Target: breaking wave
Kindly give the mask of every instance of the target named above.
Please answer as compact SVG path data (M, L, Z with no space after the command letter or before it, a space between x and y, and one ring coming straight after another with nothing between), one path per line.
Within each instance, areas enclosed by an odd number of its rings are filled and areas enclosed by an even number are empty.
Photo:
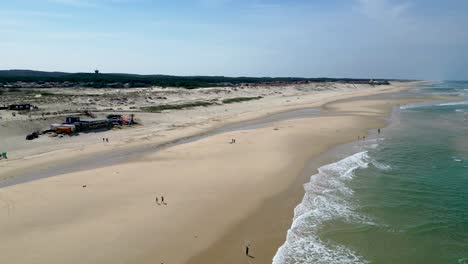
M406 105L400 106L400 109L403 110L411 109L416 108L422 107L422 106L414 104L408 104Z
M354 205L349 201L354 191L347 186L347 182L353 179L355 170L362 168L366 168L371 164L379 169L386 170L390 169L389 166L378 162L370 158L367 151L364 151L350 156L335 163L329 164L318 169L318 173L312 176L309 183L304 184L305 194L301 203L295 208L293 223L287 234L286 242L280 247L273 259L273 264L312 263L318 264L351 263L369 263L362 256L350 249L340 245L334 245L327 241L323 241L318 237L318 232L323 223L330 220L338 219L354 223L364 223L374 225L371 219L356 212Z
M422 103L409 104L401 106L400 107L401 110L406 110L418 108L435 107L458 106L456 105L468 105L468 101L461 101L456 102L449 102L436 104L426 103L428 102Z

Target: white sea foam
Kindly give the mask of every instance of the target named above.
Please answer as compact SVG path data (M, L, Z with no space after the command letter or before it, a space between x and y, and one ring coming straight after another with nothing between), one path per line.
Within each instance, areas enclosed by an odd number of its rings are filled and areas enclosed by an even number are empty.
M378 144L372 144L367 147L373 149L374 149L378 147L380 145Z
M373 159L371 159L371 162L373 166L381 170L387 171L392 169L391 166L377 161Z
M417 108L422 106L418 105L415 105L410 104L406 105L400 106L400 109L403 110Z
M433 105L428 103L421 103L409 104L401 106L400 107L401 110L412 109L424 107L433 106L448 106L463 105L467 105L468 103L468 101L463 101L459 102L451 102L441 103Z
M382 137L378 137L380 138L368 139L367 142L376 142L383 141L386 139Z
M400 107L401 110L413 109L425 107L432 106L434 106L428 103L415 103L413 104L409 104L401 106Z
M452 102L437 104L437 106L448 106L459 105L463 105L468 104L468 101L463 101L461 102Z
M357 213L353 205L350 201L353 191L347 186L347 182L351 180L354 176L354 170L361 168L366 168L371 164L379 169L391 169L386 165L369 158L367 150L353 155L334 163L319 168L318 173L312 176L310 182L304 185L305 193L303 200L295 209L293 223L288 232L286 241L279 249L273 260L273 264L310 263L314 263L318 264L325 263L329 264L340 263L369 263L364 258L352 250L340 245L334 245L326 241L322 241L317 234L322 224L326 221L334 219L339 219L349 222L355 222L373 224L371 220L361 214Z

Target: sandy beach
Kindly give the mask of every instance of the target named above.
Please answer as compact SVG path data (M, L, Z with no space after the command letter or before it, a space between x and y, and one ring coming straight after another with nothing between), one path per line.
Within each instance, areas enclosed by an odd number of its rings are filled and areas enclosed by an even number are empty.
M121 0L2 0L0 27L0 264L442 264L449 263L468 264L468 9L468 1L354 0L350 1L210 0L181 1Z
M17 152L17 158L1 164L0 179L15 177L34 171L46 170L49 164L64 162L83 157L98 157L107 151L113 152L148 145L158 145L202 133L229 124L262 117L275 113L310 107L321 108L321 113L314 117L273 122L254 129L228 131L140 156L128 162L73 172L10 186L0 189L0 262L9 263L270 263L278 247L283 243L292 219L293 210L303 196L302 185L306 180L303 172L309 161L334 146L355 140L370 130L384 127L393 106L424 100L428 98L379 99L364 97L407 89L415 84L399 84L377 88L368 87L303 94L295 103L278 97L230 106L214 106L197 113L197 109L163 114L177 126L166 130L151 130L157 125L138 128L128 134L120 131L105 132L116 141L108 145L93 143L100 135L89 135L63 146L47 147L48 153L24 149ZM253 259L244 256L244 246L250 242ZM157 204L154 198L164 196L166 204ZM197 122L181 121L188 116L195 118ZM209 119L196 118L202 115Z
M97 148L100 152L104 147L95 145L101 141L102 137L108 137L112 142L107 148L126 146L130 143L150 143L159 144L180 138L202 133L228 124L257 118L280 112L309 107L317 107L329 101L346 97L394 91L408 84L394 81L393 85L372 86L372 85L336 83L313 83L304 85L261 87L223 87L196 89L191 90L176 88L88 89L45 89L37 90L31 89L23 94L13 93L1 95L4 102L15 103L29 103L40 108L27 114L11 111L0 111L0 141L1 151L9 151L10 160L29 159L45 153L58 152L57 159L75 150ZM97 133L82 133L77 137L54 138L42 137L32 141L24 140L26 135L36 130L47 130L50 124L61 122L69 115L82 115L85 110L91 112L101 118L109 114L127 114L134 113L136 120L142 125L127 129L118 129ZM152 113L142 111L137 107L165 105L195 104L204 101L214 103L210 106ZM261 99L237 103L222 103L223 101L237 98L259 98ZM50 95L36 97L39 92ZM6 167L0 163L0 168Z

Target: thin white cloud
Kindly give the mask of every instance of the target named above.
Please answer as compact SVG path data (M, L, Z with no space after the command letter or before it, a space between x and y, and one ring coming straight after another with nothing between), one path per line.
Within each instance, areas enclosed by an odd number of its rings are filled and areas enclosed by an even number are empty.
M233 1L231 0L197 0L200 5L207 7L218 7L223 6Z
M418 15L416 3L402 0L356 0L356 6L360 13L365 15L365 18L372 20L372 27L380 32L383 32L390 38L386 40L403 46L412 45L447 45L457 43L458 45L468 42L468 34L466 30L466 18L462 18L454 16L432 16L430 20L423 16Z
M279 4L275 4L259 3L253 3L250 7L250 8L255 9L259 9L263 10L268 9L278 9L283 7L283 6Z
M389 18L387 17L395 18L399 18L405 15L409 10L412 5L408 2L398 2L386 0L357 0L359 8L363 13L369 17L374 19L379 18Z
M121 32L85 32L76 31L72 32L43 32L39 34L41 36L45 38L53 39L58 40L86 40L109 39L117 39L125 37L127 33Z
M37 11L19 10L1 10L0 12L0 16L3 17L13 17L20 18L23 20L29 18L57 18L55 19L70 18L71 14L60 12L62 13L52 12Z
M390 11L393 17L400 17L408 13L411 7L411 3L407 2L406 2L404 3L397 4L391 7Z
M77 7L87 7L85 8L97 7L97 4L90 1L82 0L47 0L50 2L65 5Z
M21 21L12 19L0 19L0 26L4 26L7 27L12 26L16 26L21 25Z

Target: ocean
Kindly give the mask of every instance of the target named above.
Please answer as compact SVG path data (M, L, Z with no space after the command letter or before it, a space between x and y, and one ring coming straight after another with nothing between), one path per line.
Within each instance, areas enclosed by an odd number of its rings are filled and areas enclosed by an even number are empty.
M429 102L402 106L394 112L391 124L379 135L375 135L368 140L355 143L348 147L349 155L334 163L322 166L304 187L305 193L303 200L295 209L293 223L286 240L273 259L274 264L319 263L403 263L422 264L441 263L468 264L468 82L442 82L419 86L412 94L457 95L465 101L457 102Z

